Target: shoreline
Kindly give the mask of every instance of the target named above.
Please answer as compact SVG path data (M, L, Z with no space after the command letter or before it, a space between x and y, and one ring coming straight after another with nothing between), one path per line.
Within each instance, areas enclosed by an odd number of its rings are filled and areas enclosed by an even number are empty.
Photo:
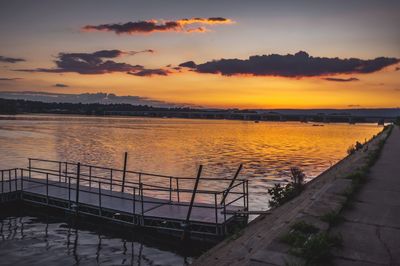
M379 141L385 138L388 133L387 130L382 130L377 136L366 143L369 148L369 152L358 151L354 154L347 156L306 184L304 190L299 196L277 208L271 209L270 215L261 215L248 224L249 225L237 234L221 242L194 261L193 265L248 265L255 262L262 263L264 258L260 258L260 252L268 250L280 250L283 245L278 240L282 234L290 229L290 225L304 217L310 218L307 213L317 205L319 200L326 204L323 198L327 190L335 186L343 180L347 176L353 173L359 167L363 167L368 156L378 145ZM272 257L277 256L282 260L282 253L276 252L280 254L272 254ZM335 200L342 200L338 195ZM330 204L337 208L336 204ZM314 222L316 218L311 218Z

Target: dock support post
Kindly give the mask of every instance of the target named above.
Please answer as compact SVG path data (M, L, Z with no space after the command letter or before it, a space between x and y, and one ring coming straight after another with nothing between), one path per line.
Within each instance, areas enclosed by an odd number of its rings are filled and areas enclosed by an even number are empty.
M198 186L202 170L203 165L200 165L198 171L194 186L194 187L190 203L186 219L184 226L184 230L183 233L182 238L184 241L187 237L187 233L188 234L190 230L189 225L190 218L194 202L197 191Z
M78 214L79 206L79 194L80 178L80 162L78 162L77 165L77 172L76 176L77 174L76 187L76 214Z
M124 192L125 180L126 176L127 164L127 157L128 153L126 151L124 154L124 165L123 169L122 184L122 192Z
M221 200L221 204L220 202L221 205L225 200L231 189L231 188L233 185L241 170L243 165L241 164L240 163L239 167L236 172L230 183L230 184L225 193L224 192Z

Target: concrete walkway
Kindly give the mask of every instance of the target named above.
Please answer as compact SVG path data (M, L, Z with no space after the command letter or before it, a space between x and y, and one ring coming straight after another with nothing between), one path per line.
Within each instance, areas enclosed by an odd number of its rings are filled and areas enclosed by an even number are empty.
M340 233L343 238L343 247L335 252L334 265L352 265L356 266L363 265L367 266L378 265L400 265L400 131L399 127L395 127L387 140L381 155L375 165L371 168L367 183L362 186L360 192L356 195L350 209L346 209L343 213L345 221L332 230L333 233Z

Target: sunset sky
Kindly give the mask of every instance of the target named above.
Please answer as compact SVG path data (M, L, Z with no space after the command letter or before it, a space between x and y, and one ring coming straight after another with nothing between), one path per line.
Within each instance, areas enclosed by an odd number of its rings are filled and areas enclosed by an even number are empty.
M400 107L400 1L181 1L55 1L0 0L0 91L14 92L31 91L72 94L101 92L144 97L153 100L207 107L266 108L341 108Z

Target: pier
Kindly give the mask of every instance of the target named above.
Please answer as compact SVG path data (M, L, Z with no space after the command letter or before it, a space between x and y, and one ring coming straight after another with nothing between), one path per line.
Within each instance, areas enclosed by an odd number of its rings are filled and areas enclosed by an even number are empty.
M248 216L248 180L238 177L241 167L239 167L232 179L201 177L202 166L200 166L196 178L190 177L178 177L139 172L126 170L126 159L124 169L118 169L71 162L47 160L28 158L28 168L17 168L1 170L0 202L4 207L10 202L20 201L32 205L60 209L73 216L89 216L113 223L136 227L142 227L177 236L188 236L195 239L212 240L221 239L235 227L246 223Z

